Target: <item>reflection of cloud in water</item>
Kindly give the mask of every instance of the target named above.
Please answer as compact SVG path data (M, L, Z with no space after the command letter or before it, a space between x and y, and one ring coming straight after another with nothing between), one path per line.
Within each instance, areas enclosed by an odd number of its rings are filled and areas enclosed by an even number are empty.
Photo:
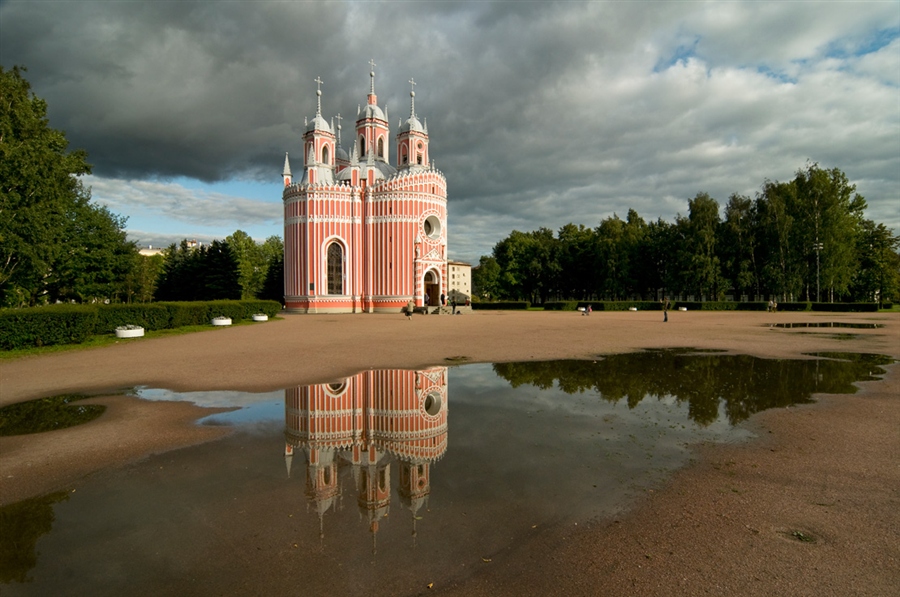
M262 402L278 402L283 400L283 390L260 393L254 393L234 391L206 391L178 392L161 388L151 388L144 386L137 386L133 392L138 398L154 401L166 401L191 402L201 407L212 408L227 408L248 406Z

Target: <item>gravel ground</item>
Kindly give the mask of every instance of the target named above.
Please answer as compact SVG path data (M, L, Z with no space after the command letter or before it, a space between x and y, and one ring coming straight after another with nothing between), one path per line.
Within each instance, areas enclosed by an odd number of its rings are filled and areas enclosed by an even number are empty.
M367 368L417 368L438 364L579 358L651 348L686 347L723 350L768 358L801 358L809 352L868 352L900 356L900 317L895 314L832 314L673 312L665 324L659 312L592 313L479 312L456 316L348 315L286 316L280 320L167 338L121 341L114 346L0 361L0 405L38 397L76 391L105 393L91 401L108 405L105 415L81 427L35 435L0 438L0 503L5 504L53 490L77 487L91 472L136 461L148 455L217 439L228 430L192 425L196 417L209 412L187 404L142 402L114 390L142 384L181 391L218 389L260 391L331 381ZM856 395L820 396L817 404L757 414L747 424L760 438L748 444L700 446L693 464L678 473L663 487L652 491L618 519L549 534L512 550L454 585L421 589L429 594L464 595L899 595L900 582L900 368L894 365L882 381L861 383ZM769 324L806 321L884 324L880 329L772 329Z

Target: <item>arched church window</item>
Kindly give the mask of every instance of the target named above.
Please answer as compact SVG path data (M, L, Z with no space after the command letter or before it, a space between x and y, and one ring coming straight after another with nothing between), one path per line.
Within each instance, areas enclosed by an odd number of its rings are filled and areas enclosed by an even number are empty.
M402 164L407 164L408 162L408 153L407 148L405 145L401 147L401 154L400 159Z
M333 295L338 295L343 294L343 253L341 245L336 242L329 245L327 252L327 293Z
M366 144L364 136L360 135L359 140L359 153L360 157L364 157L366 154Z
M377 156L381 158L384 158L384 139L383 137L379 137L377 144Z
M326 165L330 163L329 158L329 150L327 145L325 145L322 149L322 163L326 164Z

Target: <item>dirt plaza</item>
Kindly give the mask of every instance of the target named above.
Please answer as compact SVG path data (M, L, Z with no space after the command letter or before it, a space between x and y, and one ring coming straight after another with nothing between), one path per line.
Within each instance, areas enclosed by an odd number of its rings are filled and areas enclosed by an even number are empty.
M287 316L270 322L164 338L122 341L112 346L0 361L0 405L65 392L104 392L90 401L108 405L105 415L81 427L41 434L0 438L0 502L6 504L59 489L75 490L97 471L125 465L165 451L216 440L229 432L223 427L199 427L193 422L207 411L189 404L146 402L110 390L145 385L182 391L215 389L261 391L337 380L365 369L414 368L462 363L587 358L651 348L691 347L779 359L802 358L817 352L866 352L900 357L900 316L894 314L671 312L665 324L661 312L596 312L589 316L559 312L481 312L452 316L348 315ZM456 595L891 595L900 582L900 371L894 364L882 380L860 383L856 395L819 395L816 404L759 413L746 424L758 437L747 444L698 446L693 463L645 495L622 516L548 534L451 582L420 586L421 593ZM772 324L801 322L876 323L876 329L822 328L773 328ZM278 589L276 569L270 586L257 586L260 593ZM208 587L206 594L224 594L225 588Z

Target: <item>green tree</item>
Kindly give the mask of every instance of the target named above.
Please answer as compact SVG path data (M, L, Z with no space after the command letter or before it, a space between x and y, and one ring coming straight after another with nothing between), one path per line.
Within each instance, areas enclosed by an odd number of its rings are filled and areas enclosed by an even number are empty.
M559 267L556 261L557 243L552 231L544 227L534 232L524 233L515 230L505 239L495 245L493 255L501 269L500 288L504 298L530 301L534 303L545 302L555 291L555 283L558 277Z
M721 278L720 261L717 252L717 239L720 222L718 203L706 193L701 192L689 201L689 218L678 217L675 222L682 235L679 251L680 276L682 289L697 295L717 300L720 294Z
M872 301L883 302L889 300L895 303L900 297L900 236L893 234L891 230L881 223L877 224L870 220L865 220L862 224L858 240L857 254L859 259L859 268L851 287L851 299L859 301Z
M804 288L808 300L826 300L821 290L827 291L827 300L834 301L836 296L846 293L857 270L857 240L861 230L866 203L864 198L855 192L855 185L850 184L845 174L837 168L826 170L813 163L798 171L794 180L797 203L795 207L798 220L802 225L795 227L796 238L795 247L803 257Z
M799 255L794 249L796 233L794 232L795 220L796 189L795 184L766 181L761 194L756 198L756 238L760 240L757 249L761 281L765 295L773 294L781 297L781 301L794 301L799 295L802 284L802 275Z
M232 250L227 242L215 240L207 247L203 247L200 252L202 256L202 289L200 293L200 300L241 299L241 290L239 276L238 262Z
M152 301L156 290L157 282L161 275L165 259L163 254L147 255L136 253L133 258L129 274L126 279L123 301L146 303Z
M720 257L725 281L735 293L735 299L739 300L742 295L752 296L759 293L759 289L754 250L754 224L753 201L748 197L732 193L725 209L725 218L722 224L719 245Z
M623 298L627 291L629 270L628 255L625 245L625 223L615 215L603 220L595 230L597 259L596 263L597 287L602 298L617 300Z
M134 243L127 240L124 228L126 219L110 212L106 207L92 204L86 194L79 193L66 216L63 235L67 241L58 255L55 265L45 281L50 301L67 300L86 302L107 299L127 299L128 279L133 267L137 249Z
M558 245L557 262L559 269L558 289L563 298L583 300L590 299L594 293L596 246L596 236L594 230L587 228L583 225L576 225L570 223L560 228L558 235Z
M473 295L485 300L495 300L501 297L500 282L500 267L494 257L488 256L481 256L478 266L474 267L472 271L472 275Z
M6 70L0 67L0 183L0 305L10 306L33 305L48 299L47 278L56 270L68 239L65 235L74 204L88 195L76 178L91 171L84 150L67 151L68 143L63 133L49 127L46 102L33 94L19 67Z
M284 257L283 250L272 255L268 263L264 282L258 298L277 301L284 305ZM276 237L270 237L270 239L277 239L280 245L280 238Z

